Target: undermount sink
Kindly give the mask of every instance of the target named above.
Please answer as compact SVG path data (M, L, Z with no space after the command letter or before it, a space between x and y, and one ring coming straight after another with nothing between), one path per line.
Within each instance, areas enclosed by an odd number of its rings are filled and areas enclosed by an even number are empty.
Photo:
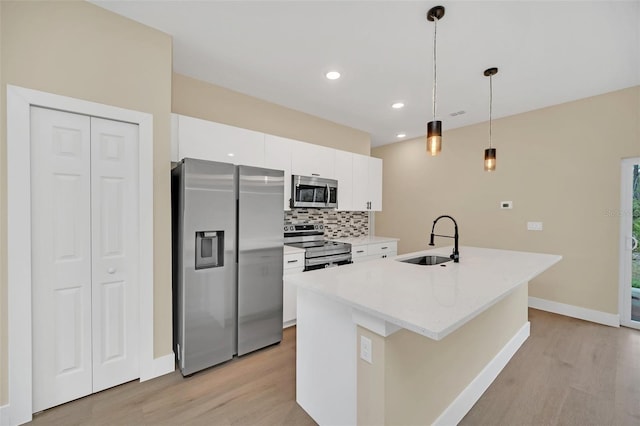
M450 257L446 257L433 255L427 256L421 256L412 258L402 259L397 260L401 262L427 266L434 265L442 264L448 262L452 260Z

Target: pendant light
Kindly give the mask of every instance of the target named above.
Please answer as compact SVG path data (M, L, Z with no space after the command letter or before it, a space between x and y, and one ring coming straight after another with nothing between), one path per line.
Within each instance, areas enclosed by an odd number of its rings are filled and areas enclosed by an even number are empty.
M498 68L494 67L484 70L484 76L488 76L490 80L490 90L489 121L489 148L485 149L484 156L484 171L495 171L496 167L496 149L492 147L492 77L498 72Z
M437 84L437 45L436 41L437 31L437 22L445 15L445 8L442 6L435 6L428 11L426 20L434 22L433 53L433 89L432 93L433 109L433 120L427 124L427 136L426 147L427 151L431 156L435 156L439 154L441 150L442 134L442 125L441 121L436 121L436 106Z

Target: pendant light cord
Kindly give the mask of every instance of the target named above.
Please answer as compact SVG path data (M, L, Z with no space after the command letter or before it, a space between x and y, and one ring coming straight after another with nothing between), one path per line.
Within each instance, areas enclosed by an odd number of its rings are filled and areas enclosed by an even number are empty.
M490 143L489 147L491 150L492 144L492 75L490 75L490 107L489 134L489 141Z
M437 50L437 45L436 41L437 33L437 26L438 18L434 16L434 36L433 43L434 41L433 52L433 90L432 94L433 108L433 121L436 121L436 107L437 85L437 68L436 64L437 56L436 54Z

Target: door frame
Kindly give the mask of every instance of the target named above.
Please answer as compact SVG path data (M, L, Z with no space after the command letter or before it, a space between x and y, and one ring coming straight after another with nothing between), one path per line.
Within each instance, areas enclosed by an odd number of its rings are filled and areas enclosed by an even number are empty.
M640 164L640 157L622 159L621 164L621 188L619 217L620 221L619 252L619 310L620 324L624 326L640 329L640 322L636 321L631 321L631 314L628 303L631 297L631 289L630 285L632 270L625 253L627 252L627 236L632 224L632 211L629 211L628 201L633 195L633 191L631 177L629 172L634 164Z
M139 268L139 366L140 382L173 371L173 354L154 359L153 312L154 299L153 284L153 116L150 114L10 85L7 86L7 223L8 327L8 370L9 424L20 424L32 420L32 344L31 257L30 108L36 106L133 123L139 126Z

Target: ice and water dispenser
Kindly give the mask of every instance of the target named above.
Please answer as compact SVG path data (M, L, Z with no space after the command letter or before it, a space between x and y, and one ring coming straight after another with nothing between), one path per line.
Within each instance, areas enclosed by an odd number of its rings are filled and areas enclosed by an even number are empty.
M224 266L224 231L200 231L196 233L196 246L195 269L204 269Z

